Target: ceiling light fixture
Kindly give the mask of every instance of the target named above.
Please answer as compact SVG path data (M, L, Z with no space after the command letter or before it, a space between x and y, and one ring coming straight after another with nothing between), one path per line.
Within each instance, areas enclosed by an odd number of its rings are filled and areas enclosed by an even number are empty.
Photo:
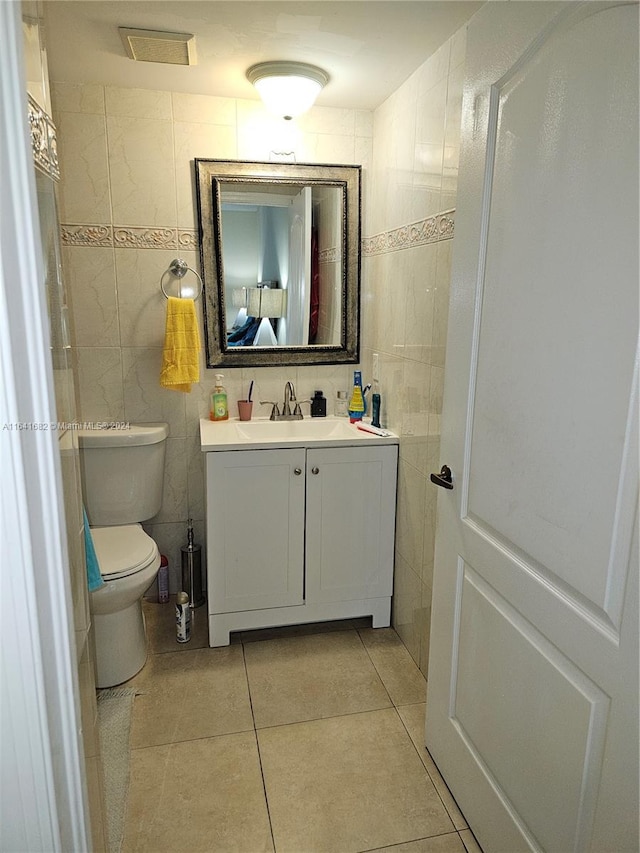
M272 61L253 65L246 73L247 78L256 88L268 110L277 115L289 120L303 113L311 107L320 92L329 80L328 74L318 67L293 61Z

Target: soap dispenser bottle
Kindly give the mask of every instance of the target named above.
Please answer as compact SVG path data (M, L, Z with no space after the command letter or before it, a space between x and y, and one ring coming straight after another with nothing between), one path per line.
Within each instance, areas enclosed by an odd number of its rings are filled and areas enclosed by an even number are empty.
M365 410L365 406L362 385L362 377L360 371L354 371L354 382L349 405L349 416L352 423L362 420Z
M327 402L321 390L316 390L311 401L311 417L326 417L326 406Z
M228 407L227 394L222 382L225 377L221 374L215 374L216 385L211 395L210 408L210 420L215 421L228 420Z

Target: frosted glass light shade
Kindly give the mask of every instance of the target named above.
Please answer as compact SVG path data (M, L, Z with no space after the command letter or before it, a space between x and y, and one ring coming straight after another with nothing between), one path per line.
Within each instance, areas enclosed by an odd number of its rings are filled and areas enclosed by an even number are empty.
M234 288L231 294L232 307L245 308L247 304L247 287Z
M250 288L248 291L248 303L247 312L249 316L266 318L279 318L284 316L285 308L285 291L280 289L258 288Z
M255 86L268 110L274 114L289 119L300 115L311 107L318 95L329 79L328 75L320 68L302 63L281 61L260 63L251 67L246 74L248 80Z

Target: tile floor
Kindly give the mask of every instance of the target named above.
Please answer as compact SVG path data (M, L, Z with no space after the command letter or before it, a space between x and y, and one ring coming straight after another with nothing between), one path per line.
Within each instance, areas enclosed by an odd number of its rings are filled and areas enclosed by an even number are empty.
M402 853L476 853L480 849L423 744L426 682L393 629L371 630L363 620L234 635L229 648L208 649L205 607L196 611L191 643L176 645L172 606L144 602L151 651L145 669L128 683L141 691L135 699L131 741L131 777L123 852L206 851L213 853L355 853L384 850Z

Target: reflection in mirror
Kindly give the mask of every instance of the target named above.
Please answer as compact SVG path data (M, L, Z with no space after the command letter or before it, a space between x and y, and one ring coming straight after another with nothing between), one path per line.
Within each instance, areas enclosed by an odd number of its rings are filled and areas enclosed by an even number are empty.
M229 346L247 345L262 346L339 345L341 336L342 279L335 249L342 243L343 193L341 187L284 185L266 187L253 182L240 185L220 182L222 242L222 259L227 340ZM322 256L323 262L321 299L320 262ZM241 306L236 314L234 306Z
M360 209L360 167L200 160L196 162L201 254L205 294L207 366L246 365L353 363L358 360L358 332Z

